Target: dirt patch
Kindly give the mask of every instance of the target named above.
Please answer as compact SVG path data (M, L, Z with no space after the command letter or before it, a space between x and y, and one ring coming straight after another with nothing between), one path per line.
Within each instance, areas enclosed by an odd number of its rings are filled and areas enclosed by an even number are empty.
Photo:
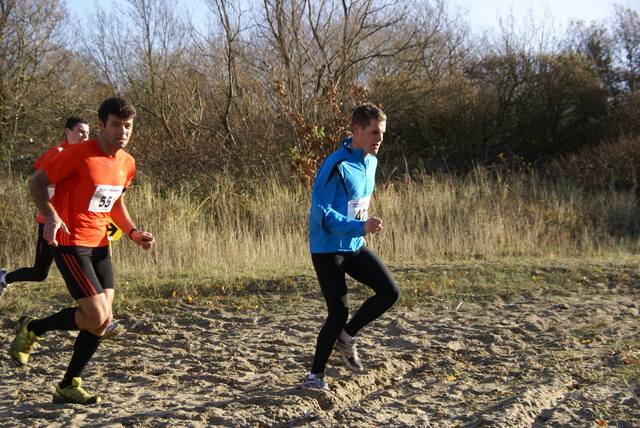
M213 427L557 427L640 426L638 366L640 359L640 294L637 279L619 278L606 283L589 284L578 292L542 291L534 296L412 308L397 307L360 334L360 352L368 371L353 375L340 366L338 355L333 355L327 371L334 394L297 388L310 366L317 332L325 316L321 301L309 301L308 314L291 316L241 315L188 306L174 316L147 314L117 318L127 331L112 341L105 341L83 375L84 387L102 396L105 402L91 406L52 404L53 385L60 379L70 358L73 335L67 332L51 333L35 347L28 370L15 369L6 354L17 322L14 316L0 315L2 353L0 371L0 427L28 426L33 427ZM624 376L625 369L636 375Z

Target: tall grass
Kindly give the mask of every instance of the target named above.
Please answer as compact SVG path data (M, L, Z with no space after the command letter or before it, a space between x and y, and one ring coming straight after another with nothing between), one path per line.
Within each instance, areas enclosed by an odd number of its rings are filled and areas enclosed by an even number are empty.
M387 220L386 232L372 238L385 256L391 259L457 259L480 258L484 259L507 258L614 258L638 252L638 206L634 194L613 191L587 194L572 185L546 182L535 175L523 173L503 176L477 168L473 173L463 178L452 176L431 177L427 176L391 183L378 189L372 212Z
M367 238L369 244L389 263L477 259L492 260L523 258L546 259L583 258L620 261L631 258L639 249L640 216L636 198L632 194L612 191L588 194L571 185L546 182L532 174L499 175L479 169L465 178L450 176L421 176L380 184L375 192L370 213L384 219L385 231ZM224 177L206 190L186 185L168 190L144 179L126 193L126 203L139 228L152 232L157 237L157 246L150 252L141 251L125 237L111 246L119 275L130 276L146 275L150 278L181 275L214 277L226 279L254 277L270 272L285 275L310 268L307 234L310 189L291 182L283 183L275 178L252 182L238 183ZM10 269L32 264L36 230L33 218L38 212L28 196L27 179L22 178L0 179L0 266Z

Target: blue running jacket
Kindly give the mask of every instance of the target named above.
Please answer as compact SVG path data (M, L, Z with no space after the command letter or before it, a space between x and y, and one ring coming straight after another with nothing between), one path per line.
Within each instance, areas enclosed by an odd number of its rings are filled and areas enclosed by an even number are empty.
M375 174L378 160L374 155L365 156L363 149L356 150L349 147L352 141L351 136L342 142L342 148L330 155L321 165L316 176L313 187L309 220L309 231L310 253L355 252L364 245L364 224L367 218L367 213L369 202L375 186Z

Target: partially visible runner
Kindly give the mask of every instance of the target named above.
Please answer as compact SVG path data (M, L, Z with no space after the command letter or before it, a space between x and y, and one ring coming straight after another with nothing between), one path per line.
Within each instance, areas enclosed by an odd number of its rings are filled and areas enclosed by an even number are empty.
M36 248L35 261L33 267L23 267L11 272L3 269L0 270L0 298L11 284L18 281L41 282L47 278L53 259L48 243L42 236L42 232L44 225L44 218L41 213L36 219L39 224ZM64 149L74 144L82 142L87 140L89 136L89 126L87 121L81 117L70 117L67 121L64 130L65 138L60 145L51 148L42 155L34 164L36 170L42 169L45 164ZM50 196L53 196L55 187L49 187Z
M17 367L27 366L32 345L43 338L46 332L57 330L80 330L75 342L70 363L62 380L55 388L53 401L86 404L101 403L101 398L85 391L81 386L81 374L97 349L105 332L111 321L115 282L106 232L110 216L120 229L125 230L133 241L147 250L153 247L154 237L149 233L138 230L129 215L123 199L125 190L130 186L135 170L135 160L124 150L131 135L136 112L132 103L120 98L110 98L101 105L98 112L98 124L100 132L98 138L65 149L40 170L35 172L30 183L31 195L45 218L43 236L52 246L53 256L71 294L79 306L66 308L46 318L38 319L32 316L24 316L20 318L16 336L10 347L10 357ZM50 201L47 187L55 183L57 189Z
M328 310L328 316L317 338L316 349L310 374L306 375L302 387L330 391L325 369L328 359L334 349L340 352L343 363L347 369L356 372L363 372L364 368L357 352L355 337L361 329L382 315L398 300L400 293L397 283L387 268L372 250L367 247L364 238L369 233L375 234L383 229L381 219L374 217L368 218L368 207L375 183L376 157L386 129L386 116L382 110L373 104L367 103L357 107L352 114L351 130L353 135L342 142L342 147L327 158L320 167L314 182L309 220L309 236L311 257ZM346 274L370 288L376 293L364 302L348 323L349 307Z

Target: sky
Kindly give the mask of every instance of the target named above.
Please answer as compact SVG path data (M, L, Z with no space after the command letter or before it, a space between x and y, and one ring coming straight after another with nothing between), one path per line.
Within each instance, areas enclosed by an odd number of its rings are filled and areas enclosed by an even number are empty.
M640 12L640 0L619 0L615 1L609 0L446 0L450 8L459 7L469 11L465 18L477 29L498 27L499 17L507 18L513 10L515 18L527 16L530 11L535 17L541 19L548 14L553 18L555 25L566 26L571 19L579 19L588 23L593 21L612 16L614 12L614 4L618 4ZM72 11L76 11L82 14L95 7L96 0L67 0L69 6ZM109 11L111 3L123 2L125 0L99 0L103 8ZM175 0L176 4L186 4L192 6L203 2L200 0Z
M505 20L513 10L515 17L522 17L527 15L530 8L534 16L539 19L545 17L547 11L553 19L556 25L565 26L572 20L582 20L588 23L597 20L612 16L614 12L614 3L640 12L640 0L620 0L616 1L606 0L554 0L550 1L542 0L448 0L450 6L460 6L470 11L466 18L477 28L482 27L497 27L500 17Z

